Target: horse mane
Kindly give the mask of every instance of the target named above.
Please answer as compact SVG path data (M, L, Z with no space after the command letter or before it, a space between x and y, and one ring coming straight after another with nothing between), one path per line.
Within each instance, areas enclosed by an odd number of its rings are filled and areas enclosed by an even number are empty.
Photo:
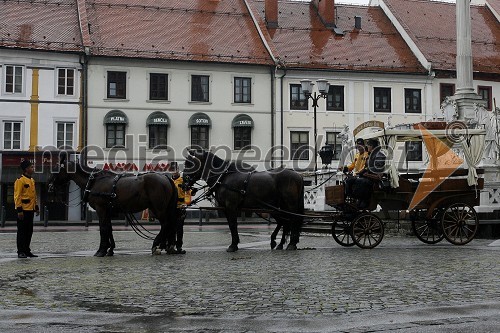
M228 171L237 172L235 171L242 172L246 172L255 171L254 167L244 162L240 161L227 161L222 159L216 155L210 152L204 152L204 155L206 162L210 162L213 167L218 170L223 171L227 170Z

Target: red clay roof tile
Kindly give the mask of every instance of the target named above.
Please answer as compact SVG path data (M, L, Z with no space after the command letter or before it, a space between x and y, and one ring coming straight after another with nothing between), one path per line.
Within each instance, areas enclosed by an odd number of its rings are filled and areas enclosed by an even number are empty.
M451 3L423 0L383 0L430 63L434 69L455 71L456 59L456 5ZM475 72L500 73L500 25L489 9L485 6L471 6L473 67Z
M278 5L279 14L278 21L278 28L268 30L278 57L290 67L321 68L339 70L376 71L426 73L424 69L379 7L343 5L336 4L337 26L346 33L342 36L337 35L331 30L326 28L319 18L315 8L310 2L280 1ZM264 18L264 0L250 0L262 21ZM362 16L362 29L357 32L354 28L354 16Z
M92 44L92 53L96 55L109 56L151 58L251 64L273 64L271 57L261 41L256 28L243 2L239 0L87 0L87 6Z
M82 51L82 42L75 0L46 0L42 1L32 0L6 1L4 0L0 2L0 46L6 47L36 49L62 51Z

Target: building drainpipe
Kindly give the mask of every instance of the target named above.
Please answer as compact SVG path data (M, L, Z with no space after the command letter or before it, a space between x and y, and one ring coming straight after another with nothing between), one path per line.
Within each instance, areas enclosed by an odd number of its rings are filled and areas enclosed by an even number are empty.
M287 73L286 72L286 68L284 68L284 73L280 78L280 116L280 124L280 134L281 154L280 161L282 167L284 163L283 156L284 150L283 152L284 142L284 128L283 130L284 124L284 119L283 121L284 112L283 101L284 97L283 84L283 80Z
M90 51L90 47L85 47L85 52L83 55L83 61L79 61L82 67L82 85L83 89L82 93L83 95L82 101L83 117L82 121L83 125L81 131L82 129L82 148L80 158L80 163L83 165L87 165L87 158L86 154L88 126L88 66ZM87 204L82 206L81 217L82 220L85 219L87 224L89 220L87 214L91 213L88 211Z
M275 144L275 67L270 67L271 83L271 149L270 153L271 153L270 157L271 163L271 168L275 168L274 157L274 153L273 155Z

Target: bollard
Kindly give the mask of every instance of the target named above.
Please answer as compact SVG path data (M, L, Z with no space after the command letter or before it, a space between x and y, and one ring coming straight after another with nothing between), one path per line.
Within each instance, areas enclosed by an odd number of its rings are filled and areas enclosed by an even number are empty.
M203 213L201 207L199 210L199 226L202 226L203 222Z
M0 214L1 226L2 228L5 227L6 217L6 211L5 206L2 206L1 209Z
M47 227L48 226L49 212L48 207L46 206L44 206L44 227Z

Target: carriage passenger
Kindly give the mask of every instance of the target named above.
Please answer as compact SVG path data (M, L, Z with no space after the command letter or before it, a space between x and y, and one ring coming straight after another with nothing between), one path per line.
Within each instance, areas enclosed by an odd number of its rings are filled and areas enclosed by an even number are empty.
M177 188L178 198L177 202L176 235L176 240L175 245L177 254L184 254L187 252L182 249L183 241L183 234L184 222L186 215L186 210L187 206L191 203L191 196L195 194L196 190L186 189L183 182L183 178L177 170L172 176L172 178Z
M366 149L364 139L360 138L359 137L356 141L356 147L358 151L355 156L354 159L350 165L344 166L343 171L343 172L347 173L348 172L352 172L357 175L360 171L364 169L366 162L368 158L368 153Z
M374 139L368 139L367 142L368 158L365 167L359 172L357 177L353 177L347 180L346 181L346 194L347 196L358 200L358 208L363 209L368 207L370 198L373 191L373 185L380 180L385 168L385 164L386 156L381 150L378 140Z

